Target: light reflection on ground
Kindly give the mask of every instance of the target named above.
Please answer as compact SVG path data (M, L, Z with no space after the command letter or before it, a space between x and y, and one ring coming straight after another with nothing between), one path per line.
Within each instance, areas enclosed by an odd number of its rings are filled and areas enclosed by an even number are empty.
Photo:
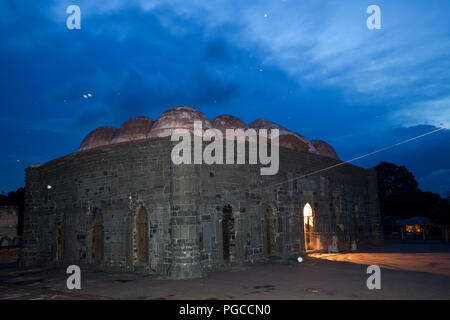
M450 253L385 253L373 252L369 253L348 253L326 254L314 253L307 256L334 261L339 261L367 265L376 265L382 268L394 269L395 270L417 271L450 276Z

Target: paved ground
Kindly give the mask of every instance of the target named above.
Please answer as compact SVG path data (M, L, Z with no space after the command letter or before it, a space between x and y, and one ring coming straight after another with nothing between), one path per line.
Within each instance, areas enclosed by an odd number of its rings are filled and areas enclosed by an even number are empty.
M418 243L410 242L392 242L380 249L366 252L357 252L333 254L312 254L309 256L332 261L341 261L359 264L370 265L377 265L382 268L397 270L419 271L448 276L450 277L450 246L439 243L431 243L422 242Z
M445 275L441 270L448 270L450 249L449 245L429 244L430 248L413 248L415 244L400 248L393 246L386 246L376 252L352 253L352 263L307 257L300 263L293 261L276 261L212 273L203 279L175 280L159 279L154 277L125 273L114 273L82 271L82 289L75 293L65 289L67 276L64 269L53 269L49 270L37 269L19 270L13 265L0 267L0 299L187 299L450 299L450 275ZM381 290L368 290L366 286L366 265L375 261L381 264ZM418 271L410 271L410 263L418 265ZM394 253L396 258L391 261L389 253ZM420 255L412 254L412 251L420 251ZM422 263L424 258L432 264Z

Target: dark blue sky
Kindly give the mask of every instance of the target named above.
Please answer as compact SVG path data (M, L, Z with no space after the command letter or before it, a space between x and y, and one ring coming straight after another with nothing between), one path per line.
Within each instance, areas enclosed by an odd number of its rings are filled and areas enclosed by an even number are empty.
M450 116L450 2L446 0L348 1L300 0L256 1L217 0L205 1L142 0L76 1L20 0L0 1L0 136L2 143L0 158L0 191L8 191L24 185L24 168L76 151L86 133L101 125L119 126L131 116L146 115L155 119L169 107L182 104L197 108L211 118L221 114L233 114L248 123L260 117L268 118L311 139L322 139L333 145L343 161L448 124ZM414 173L422 189L443 194L450 189L450 130L444 131L356 162L358 166L371 167L383 160L406 166ZM81 7L81 30L67 30L66 7L75 3ZM366 8L371 3L381 7L382 30L368 30ZM86 99L82 96L89 93L93 96Z

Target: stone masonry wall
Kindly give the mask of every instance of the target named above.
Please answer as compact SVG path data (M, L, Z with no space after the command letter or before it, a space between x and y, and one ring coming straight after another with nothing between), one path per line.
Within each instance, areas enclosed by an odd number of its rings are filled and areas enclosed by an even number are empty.
M174 142L165 139L123 143L68 155L39 166L29 167L26 172L26 200L23 242L20 258L21 265L77 264L103 269L114 269L157 274L177 278L200 277L210 270L234 264L241 264L264 260L270 256L293 257L304 253L306 249L332 251L353 249L359 246L380 241L378 200L376 190L376 177L371 170L366 170L347 164L300 179L305 174L336 164L336 160L302 152L280 149L280 170L276 176L260 176L259 165L173 165L170 155ZM306 247L303 219L303 209L307 202L313 208L314 228L309 234Z
M15 206L0 206L0 247L7 246L13 246L17 239L18 214L18 208Z

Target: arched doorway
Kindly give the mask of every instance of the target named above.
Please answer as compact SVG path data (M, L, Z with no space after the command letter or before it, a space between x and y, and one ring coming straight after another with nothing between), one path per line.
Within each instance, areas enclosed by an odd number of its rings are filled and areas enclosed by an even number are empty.
M137 260L138 264L148 264L149 257L148 254L148 218L146 209L142 206L139 210L137 217L136 224L136 236L137 256Z
M306 203L303 209L304 230L305 238L305 250L311 250L312 248L312 244L311 244L314 227L313 214L311 205L308 203Z
M223 207L222 227L223 249L223 258L224 262L229 262L230 258L230 249L231 245L232 237L234 233L234 224L233 213L231 205L228 204Z
M266 241L267 255L269 256L273 256L277 255L277 249L276 238L278 221L276 216L275 211L272 206L267 206L266 209L265 217L266 231Z
M103 258L103 230L102 215L100 210L96 210L95 217L94 227L93 244L93 259L95 264L99 264L102 262Z

